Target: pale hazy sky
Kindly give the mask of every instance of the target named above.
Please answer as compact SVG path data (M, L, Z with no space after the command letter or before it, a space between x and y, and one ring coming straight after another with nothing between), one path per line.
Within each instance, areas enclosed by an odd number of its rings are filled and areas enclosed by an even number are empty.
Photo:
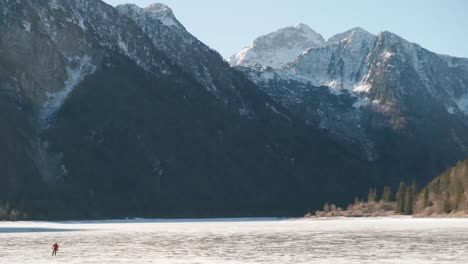
M326 39L333 35L357 26L361 27L373 33L387 30L397 34L412 42L415 42L434 52L456 56L468 57L468 0L362 0L240 0L103 0L112 5L116 5L130 2L145 7L152 3L161 2L171 7L179 21L194 35L206 44L218 51L226 58L246 46L255 38L280 28L301 22L306 24L319 33Z

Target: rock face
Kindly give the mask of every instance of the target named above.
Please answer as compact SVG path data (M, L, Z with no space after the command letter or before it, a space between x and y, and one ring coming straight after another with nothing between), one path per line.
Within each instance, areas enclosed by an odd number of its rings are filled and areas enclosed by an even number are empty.
M306 79L310 80L312 84L329 86L339 91L343 89L353 90L355 85L359 83L367 73L369 64L366 61L367 56L372 51L376 37L363 29L356 28L334 36L327 41L327 45L309 49L302 54L290 67L294 73Z
M123 16L129 18L135 22L140 28L151 40L155 48L168 57L175 65L202 85L209 91L218 97L224 100L241 100L238 95L233 94L237 84L233 83L235 73L220 57L218 53L212 50L189 33L185 29L177 20L169 7L161 4L153 4L146 8L141 8L135 5L130 4L122 5L116 7L117 11ZM246 115L249 110L246 105Z
M34 218L64 217L87 218L139 216L147 217L178 216L193 217L210 216L281 215L301 214L306 208L320 205L332 194L348 201L354 193L346 190L371 180L376 168L340 146L337 142L313 127L309 127L262 91L258 86L230 66L217 54L187 32L168 7L158 4L143 9L128 4L114 8L100 1L76 0L7 0L0 3L0 116L0 151L2 170L0 176L0 200L9 201L12 206Z
M357 154L380 167L392 170L396 180L410 180L426 181L451 164L468 156L468 116L466 112L466 97L468 93L468 77L467 59L450 57L433 53L390 32L384 32L374 35L360 28L355 28L346 32L333 36L323 45L306 49L296 57L280 66L270 67L261 60L250 60L249 64L237 67L274 99L312 127L318 127ZM264 45L276 46L281 53L281 41ZM282 57L273 53L270 57Z

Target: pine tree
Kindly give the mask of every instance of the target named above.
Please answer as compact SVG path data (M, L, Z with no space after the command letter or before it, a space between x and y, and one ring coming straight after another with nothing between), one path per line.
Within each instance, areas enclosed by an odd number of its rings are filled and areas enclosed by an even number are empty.
M392 198L392 193L390 187L386 186L385 186L383 190L382 199L382 201L386 202L390 202Z
M429 188L425 188L424 190L423 201L423 207L426 208L430 206L429 193Z
M398 191L396 195L396 201L397 205L396 208L396 212L402 214L405 212L405 200L407 189L406 191L407 187L406 184L404 182L400 182L400 185Z
M8 215L9 215L5 205L4 205L2 201L0 201L0 220L8 220Z
M413 200L415 200L415 196L417 195L417 185L415 181L414 180L410 188L411 192L413 196Z
M437 178L435 182L431 185L432 190L431 191L436 195L437 195L441 194L441 188L440 184L441 186L440 178Z
M409 215L413 214L414 210L415 201L417 194L417 186L415 181L414 180L411 186L406 188L406 191L404 199L404 214Z
M354 205L356 205L360 204L360 201L358 197L355 197L354 201Z
M459 210L464 201L464 189L462 183L461 183L457 181L455 188L455 208L453 209Z
M451 212L452 210L450 203L450 195L448 191L446 191L444 196L443 203L443 212L447 214Z
M370 188L368 195L368 202L373 202L377 201L377 192L375 188Z
M374 199L372 200L376 202L380 199L378 199L378 195L377 188L374 188L373 193Z
M413 212L413 196L412 189L410 186L410 188L406 190L404 198L404 205L403 214L407 215L411 215Z

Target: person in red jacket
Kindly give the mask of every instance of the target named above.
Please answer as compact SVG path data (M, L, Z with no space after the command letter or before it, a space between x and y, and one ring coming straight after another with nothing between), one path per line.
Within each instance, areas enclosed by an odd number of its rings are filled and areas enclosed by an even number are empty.
M57 252L59 248L59 247L58 243L54 243L56 244L53 244L52 248L53 248L52 256L56 255L54 256L56 256Z

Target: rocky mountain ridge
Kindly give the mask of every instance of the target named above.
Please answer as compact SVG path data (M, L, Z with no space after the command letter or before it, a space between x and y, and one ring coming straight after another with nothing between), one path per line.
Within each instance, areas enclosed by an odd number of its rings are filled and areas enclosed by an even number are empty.
M361 28L354 28L350 30L332 37L321 46L308 48L298 53L297 57L279 67L271 67L262 64L262 60L251 60L248 65L235 66L273 98L311 126L321 129L371 162L384 163L391 160L406 171L412 171L429 181L429 175L436 176L431 170L439 170L468 155L468 117L465 105L468 90L466 59L436 54L403 39L397 35L386 31L374 35ZM426 168L415 168L414 165L422 161L420 151L425 155L424 159L429 160L434 167L422 173ZM282 42L262 44L276 47L280 52ZM261 41L272 41L260 36L254 43ZM444 155L440 155L440 149L444 149ZM250 50L241 50L248 54ZM274 54L273 58L282 56Z

